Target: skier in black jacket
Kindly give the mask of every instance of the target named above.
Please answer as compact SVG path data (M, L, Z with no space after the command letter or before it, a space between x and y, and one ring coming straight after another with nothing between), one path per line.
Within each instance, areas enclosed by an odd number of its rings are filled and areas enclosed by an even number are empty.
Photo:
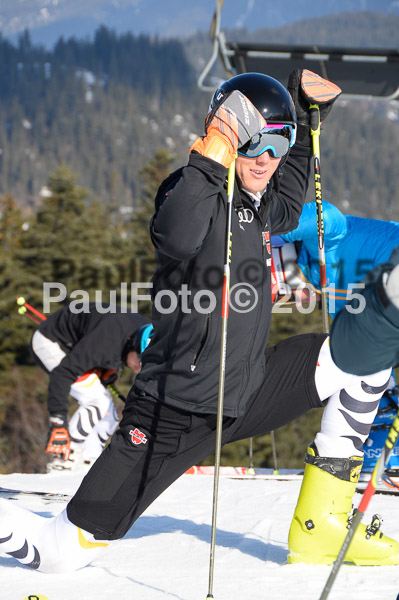
M302 94L302 71L293 71L288 82L298 115L286 89L272 77L254 73L239 75L225 82L214 95L206 122L205 136L195 140L187 165L168 178L160 187L150 231L156 252L157 266L153 281L153 313L154 335L144 355L142 370L128 396L120 426L64 511L52 519L35 519L30 529L30 512L17 523L14 506L2 504L7 518L0 522L0 536L25 540L28 548L20 562L50 573L78 569L95 559L112 540L120 539L155 498L188 469L213 452L215 441L221 330L222 270L225 242L227 169L237 153L231 244L231 281L222 444L264 434L327 402L320 432L308 449L303 484L290 533L290 562L331 563L336 557L347 531L350 507L362 461L361 450L392 369L361 377L347 373L334 364L329 349L329 341L324 334L310 334L293 337L273 347L266 348L271 316L270 261L270 234L284 233L296 227L305 197L311 156L309 129L309 97ZM345 558L358 564L399 564L399 548L396 541L361 525ZM314 75L315 90L322 86L321 119L325 120L337 91L332 84ZM19 549L9 538L0 546L0 551L16 553Z
M136 313L122 312L120 307L110 307L109 312L98 312L96 303L89 303L82 312L73 311L69 305L58 310L39 325L31 339L31 353L36 363L49 374L48 398L49 430L46 451L51 457L47 470L66 470L87 469L101 453L105 444L117 427L119 420L108 386L116 380L118 370L125 364L137 373L141 370L140 360L141 352L147 345L152 328L147 318ZM68 414L69 394L78 402L78 407L69 421Z

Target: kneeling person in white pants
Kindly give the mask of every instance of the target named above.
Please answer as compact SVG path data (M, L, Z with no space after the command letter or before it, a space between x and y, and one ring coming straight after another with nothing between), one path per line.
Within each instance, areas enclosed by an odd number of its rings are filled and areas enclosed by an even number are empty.
M123 312L116 306L117 312L99 313L93 303L85 307L86 312L73 313L68 306L56 311L40 324L31 341L31 350L35 362L49 374L48 403L50 423L46 452L52 456L46 470L67 470L88 468L101 453L108 440L118 425L118 416L108 386L116 380L118 370L126 364L137 374L141 368L141 354L150 341L152 327L146 318L135 313ZM78 407L69 421L68 417L69 394L78 402Z

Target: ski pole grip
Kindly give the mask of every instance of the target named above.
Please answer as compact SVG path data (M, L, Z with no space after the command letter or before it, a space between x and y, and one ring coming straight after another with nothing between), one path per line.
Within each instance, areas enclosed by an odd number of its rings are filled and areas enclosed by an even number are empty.
M311 104L309 105L310 111L310 124L311 134L314 135L319 135L320 133L320 110L318 105L316 104Z

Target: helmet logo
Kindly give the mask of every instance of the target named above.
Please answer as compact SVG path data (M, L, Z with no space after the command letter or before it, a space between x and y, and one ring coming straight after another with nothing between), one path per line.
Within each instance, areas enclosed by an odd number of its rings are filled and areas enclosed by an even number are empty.
M245 121L246 125L249 125L250 123L248 108L248 104L243 96L240 93L239 97L242 107L244 114Z
M250 223L254 220L254 215L251 209L245 208L238 211L239 224L240 223Z

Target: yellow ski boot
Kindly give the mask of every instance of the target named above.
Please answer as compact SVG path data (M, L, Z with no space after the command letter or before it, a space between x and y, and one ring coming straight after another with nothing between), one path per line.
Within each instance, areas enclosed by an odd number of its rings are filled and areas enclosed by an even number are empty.
M340 458L324 458L319 456L314 442L308 449L305 459L305 470L299 497L290 529L288 541L289 550L288 563L331 564L335 561L347 533L352 507L352 497L355 492L363 461L362 457ZM384 535L380 530L381 517L374 515L372 523L367 526L360 522L345 558L345 562L360 565L374 566L399 564L399 546L398 542Z

